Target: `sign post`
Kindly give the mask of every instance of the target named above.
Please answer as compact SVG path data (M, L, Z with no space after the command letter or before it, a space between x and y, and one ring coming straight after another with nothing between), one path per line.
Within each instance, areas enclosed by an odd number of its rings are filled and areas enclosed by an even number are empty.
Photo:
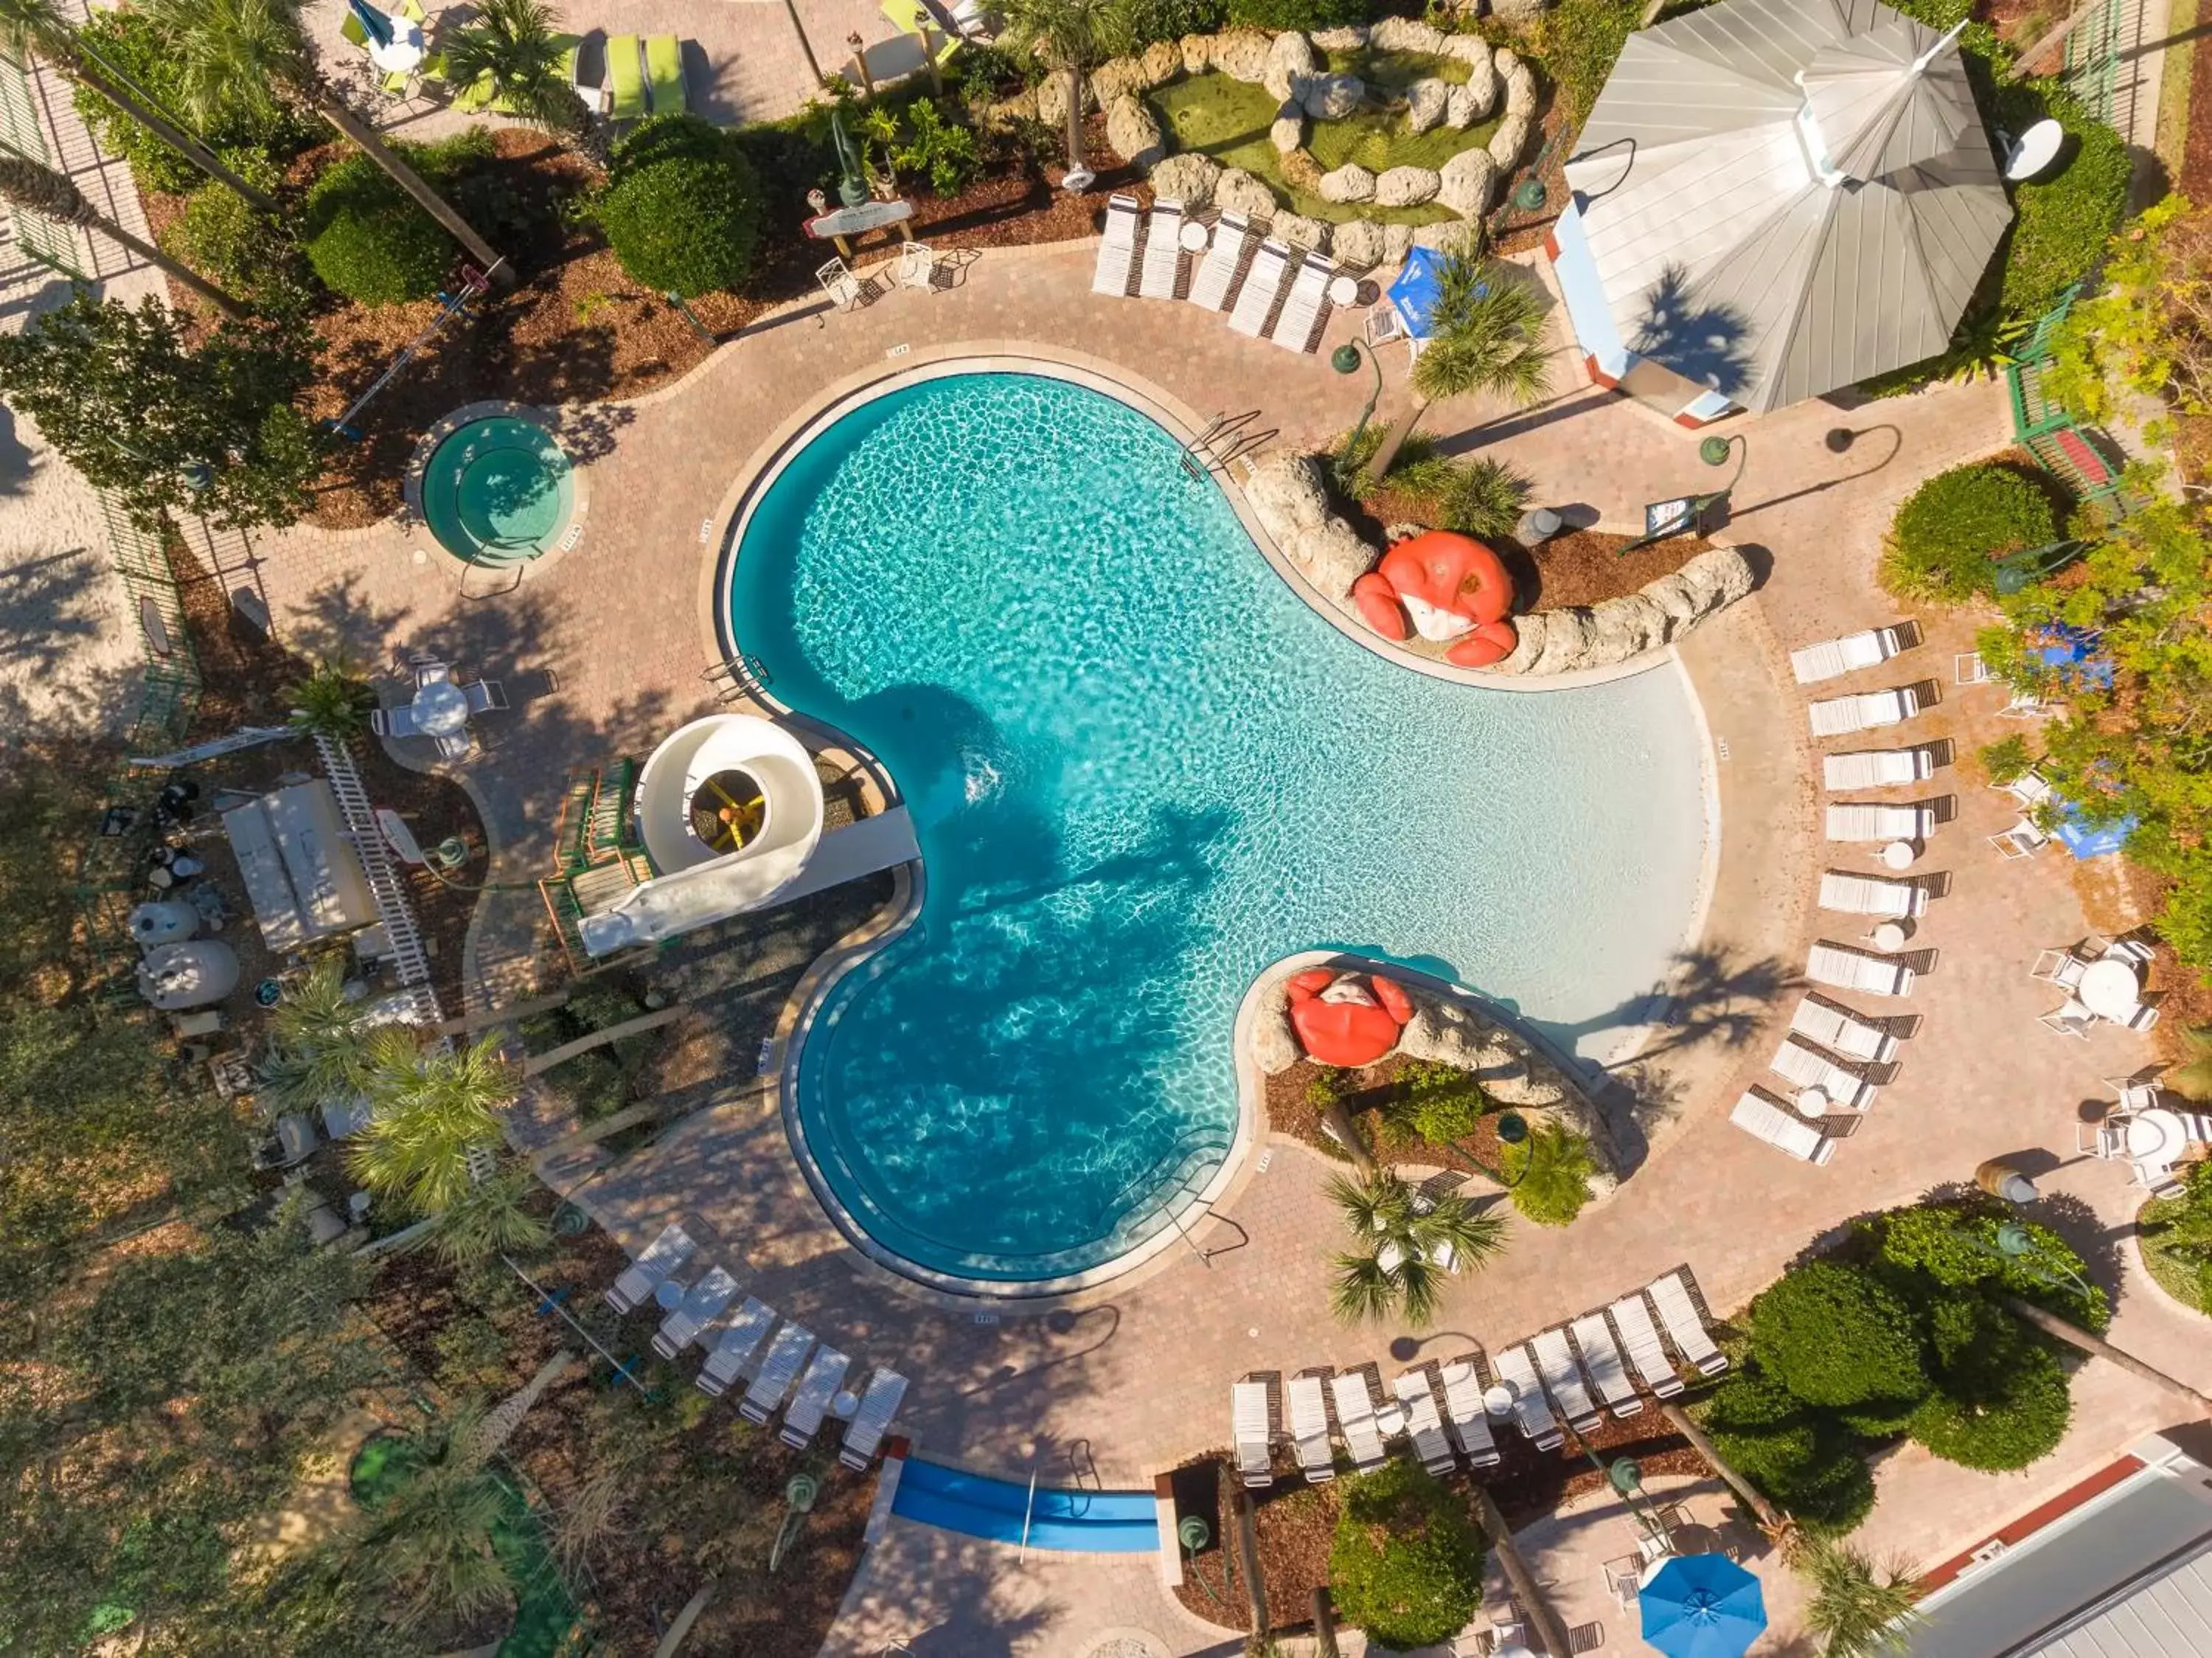
M802 222L803 232L811 239L833 241L842 256L849 261L854 254L847 238L896 225L902 240L912 241L912 233L908 222L915 210L910 202L901 199L886 202L870 201L821 213Z

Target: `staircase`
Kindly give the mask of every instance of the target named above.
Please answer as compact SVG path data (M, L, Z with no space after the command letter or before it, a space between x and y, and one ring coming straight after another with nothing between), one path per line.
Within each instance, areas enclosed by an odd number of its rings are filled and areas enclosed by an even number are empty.
M635 784L642 763L628 755L603 768L577 768L568 773L555 833L557 873L537 884L572 972L580 975L646 953L628 953L605 961L593 960L584 949L577 927L582 917L604 911L655 875L635 819Z
M444 1018L432 987L429 960L404 887L347 747L342 741L318 734L313 740L346 826L347 836L359 855L370 891L390 941L397 975L402 986L413 993L416 1023L434 1027Z

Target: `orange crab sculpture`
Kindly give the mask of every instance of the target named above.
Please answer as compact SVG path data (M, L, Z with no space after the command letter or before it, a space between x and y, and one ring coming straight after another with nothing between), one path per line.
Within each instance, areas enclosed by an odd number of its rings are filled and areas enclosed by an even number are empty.
M1288 982L1289 1017L1300 1045L1308 1056L1322 1064L1355 1069L1376 1063L1396 1045L1401 1027L1413 1018L1413 1009L1403 988L1379 974L1364 978L1323 967L1300 972Z
M1451 642L1446 661L1466 668L1491 666L1505 659L1517 646L1517 633L1506 618L1512 603L1512 582L1498 554L1482 543L1454 533L1431 529L1398 543L1384 554L1376 570L1359 577L1351 594L1367 624L1384 637L1401 641L1413 633L1434 643Z

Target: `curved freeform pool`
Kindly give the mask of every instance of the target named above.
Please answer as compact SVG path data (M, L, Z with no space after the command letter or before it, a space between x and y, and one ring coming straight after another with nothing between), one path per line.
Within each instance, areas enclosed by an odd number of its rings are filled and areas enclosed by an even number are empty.
M1364 648L1318 616L1264 560L1217 485L1186 475L1174 436L1116 396L1043 374L968 373L920 381L860 404L818 429L755 497L726 574L732 631L788 705L849 731L884 762L917 820L927 897L916 924L832 991L799 1051L792 1110L818 1187L843 1222L924 1278L1060 1288L1154 1240L1226 1156L1238 1120L1231 1021L1255 973L1293 950L1353 948L1465 982L1587 1054L1608 1055L1636 1024L1694 920L1705 820L1699 728L1684 678L1670 667L1598 689L1535 694L1486 692L1413 674Z

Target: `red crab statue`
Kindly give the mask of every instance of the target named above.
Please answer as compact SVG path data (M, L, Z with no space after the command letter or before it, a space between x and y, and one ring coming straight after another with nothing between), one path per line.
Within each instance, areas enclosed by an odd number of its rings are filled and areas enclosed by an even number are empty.
M1431 642L1454 641L1445 660L1457 667L1480 667L1500 662L1515 650L1518 635L1506 617L1512 602L1512 582L1498 554L1482 543L1451 532L1430 530L1398 543L1384 554L1376 570L1358 578L1351 593L1364 619L1383 637L1403 641L1411 631Z
M1318 967L1297 974L1288 982L1289 1017L1301 1046L1308 1056L1322 1064L1355 1069L1376 1063L1396 1045L1401 1028L1412 1019L1413 1009L1405 991L1395 982L1378 975L1364 978Z

